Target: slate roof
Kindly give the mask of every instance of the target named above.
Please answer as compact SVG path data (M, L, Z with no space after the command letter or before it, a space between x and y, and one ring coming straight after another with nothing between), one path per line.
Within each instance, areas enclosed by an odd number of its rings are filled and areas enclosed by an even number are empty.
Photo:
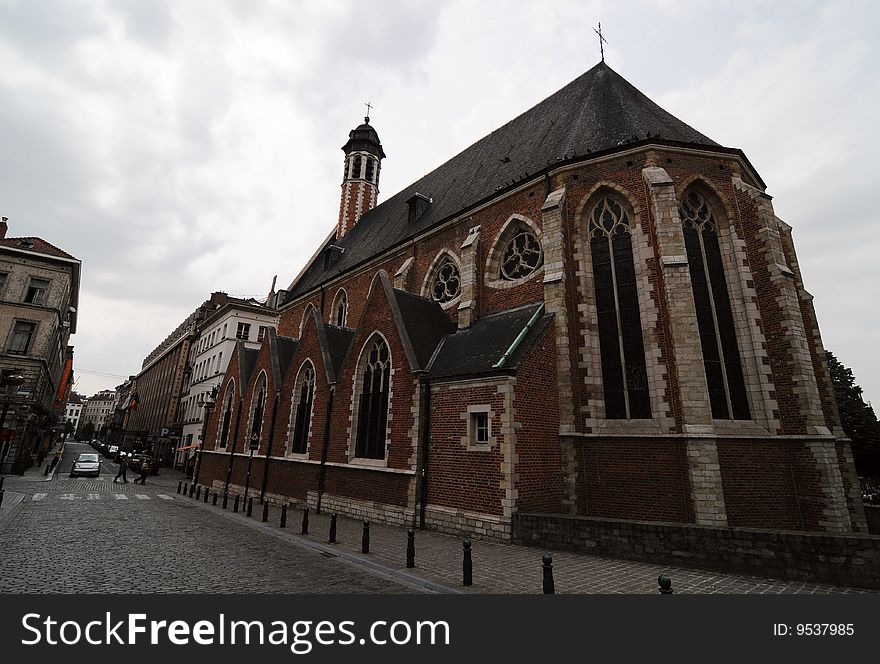
M14 238L4 238L0 239L0 247L5 247L38 253L50 256L72 260L78 260L73 256L48 242L38 237L18 237Z
M480 318L473 326L447 337L430 367L430 373L433 379L476 374L499 373L509 373L517 368L518 364L544 329L552 316L546 314L538 320L502 368L493 368L530 320L542 303L535 303Z
M394 293L409 340L420 368L426 368L440 340L447 334L451 333L455 328L438 303L402 290L394 289Z
M337 377L342 364L355 333L353 330L328 325L324 325L324 331L326 336L331 364L332 376Z
M259 354L259 350L246 348L242 345L241 347L243 351L243 361L244 375L240 376L241 388L242 391L248 385L252 373L256 365Z
M298 340L282 336L277 336L277 350L279 365L281 368L282 372L287 370L290 366L291 360L294 354L298 344Z
M320 252L299 278L286 297L287 301L443 221L454 216L528 177L576 157L624 149L637 142L684 144L718 147L718 144L662 109L604 63L600 63L537 105L493 132L364 215L346 236L334 242L345 250L326 271ZM406 201L416 193L431 197L434 201L415 222L409 223Z

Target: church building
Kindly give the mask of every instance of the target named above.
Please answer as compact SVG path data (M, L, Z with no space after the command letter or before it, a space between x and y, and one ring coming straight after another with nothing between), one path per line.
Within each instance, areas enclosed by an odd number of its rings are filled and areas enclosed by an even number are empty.
M867 532L850 446L842 433L811 296L804 286L789 225L776 216L764 182L741 150L720 145L659 107L603 62L382 203L378 188L386 152L369 117L349 134L344 154L337 226L288 288L271 295L281 314L277 332L271 328L258 351L238 343L207 424L197 482L214 489L379 521L510 541L522 515L537 514L708 527L767 529L834 534Z

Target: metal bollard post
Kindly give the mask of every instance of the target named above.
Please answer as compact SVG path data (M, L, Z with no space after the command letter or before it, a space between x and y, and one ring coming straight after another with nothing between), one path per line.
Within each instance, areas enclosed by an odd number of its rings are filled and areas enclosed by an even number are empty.
M472 560L472 554L471 550L472 544L468 538L463 541L463 586L467 587L472 586L473 565Z
M48 476L50 468L50 464L47 464L47 465L44 472L44 476Z
M178 482L177 493L178 495L181 494L182 484L183 484L182 480Z
M329 536L329 544L336 544L337 528L337 515L332 513L331 518Z
M658 583L660 587L659 592L661 594L673 594L671 578L664 575L658 576Z
M5 479L4 477L0 476L0 489L4 488L3 487L3 484Z
M542 558L543 574L543 594L555 594L555 585L553 575L552 555L544 554Z
M309 531L309 510L308 506L304 506L303 511L302 524L301 531L303 535L307 535Z
M206 487L204 493L204 497L203 501L206 505L207 504L209 497L209 489L210 488Z
M240 500L240 497L237 493L235 496L233 508L233 512L236 513L238 512Z
M195 498L196 500L197 501L201 499L201 485L197 485Z
M288 507L286 503L282 507L280 522L280 528L286 528L287 522L287 511Z
M247 506L247 510L246 515L249 517L253 516L252 515L253 505L253 497L248 498Z
M183 489L182 493L184 497L187 495L188 488L188 484L186 483L183 484Z
M1 488L0 489L0 507L2 507L3 499L5 494L5 490Z
M407 532L406 566L408 568L415 568L415 535L414 531L411 527Z
M268 512L269 506L268 501L264 501L263 505L262 522L265 523L268 521Z
M190 485L189 493L189 497L192 498L194 494L195 490L196 487L194 483Z
M362 546L362 554L369 554L370 542L370 525L368 521L363 521Z
M218 498L218 494L216 490L213 494L212 499L212 505L215 506L217 505Z
M223 510L227 509L228 503L228 492L224 491L223 497L222 508Z

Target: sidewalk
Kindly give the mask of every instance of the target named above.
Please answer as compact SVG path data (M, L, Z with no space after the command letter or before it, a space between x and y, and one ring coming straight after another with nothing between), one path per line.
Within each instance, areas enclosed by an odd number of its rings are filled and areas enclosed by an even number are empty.
M238 514L233 513L234 497L230 496L227 511L222 510L222 494L214 508L212 493L206 505L203 494L197 505L216 513L218 517L236 520L244 526L262 530L296 544L316 549L327 555L338 555L377 571L406 581L421 580L427 588L441 592L505 593L542 593L542 555L552 553L556 593L581 594L604 593L651 594L658 593L657 576L671 576L674 593L835 593L868 591L795 581L779 580L598 557L580 553L546 551L532 547L481 541L472 542L473 587L462 587L463 538L420 530L415 533L415 569L405 568L407 533L405 528L378 524L370 525L370 554L361 554L363 521L340 516L337 520L337 544L328 544L330 514L309 513L309 535L301 535L303 511L290 507L287 512L287 529L279 529L281 508L269 507L267 524L262 524L263 507L254 501L252 518L246 517L246 505L241 504Z

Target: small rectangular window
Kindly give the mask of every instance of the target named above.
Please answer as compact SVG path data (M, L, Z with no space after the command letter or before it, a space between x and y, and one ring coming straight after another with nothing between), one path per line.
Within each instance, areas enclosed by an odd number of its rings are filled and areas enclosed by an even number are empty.
M35 324L30 322L16 321L10 346L8 352L12 354L26 355L28 351L33 334L35 330Z
M44 303L49 284L48 280L36 278L31 278L30 284L25 298L25 302L30 304L41 305Z
M250 329L250 324L246 323L238 323L236 338L238 339L247 341L249 339Z
M8 275L7 273L0 273L0 296L2 296L4 291Z
M223 324L222 338L225 340L227 336L227 324Z
M489 412L475 412L471 414L471 418L473 442L475 444L488 444L489 440Z
M259 326L257 341L260 342L264 339L266 335L268 330L268 326Z

